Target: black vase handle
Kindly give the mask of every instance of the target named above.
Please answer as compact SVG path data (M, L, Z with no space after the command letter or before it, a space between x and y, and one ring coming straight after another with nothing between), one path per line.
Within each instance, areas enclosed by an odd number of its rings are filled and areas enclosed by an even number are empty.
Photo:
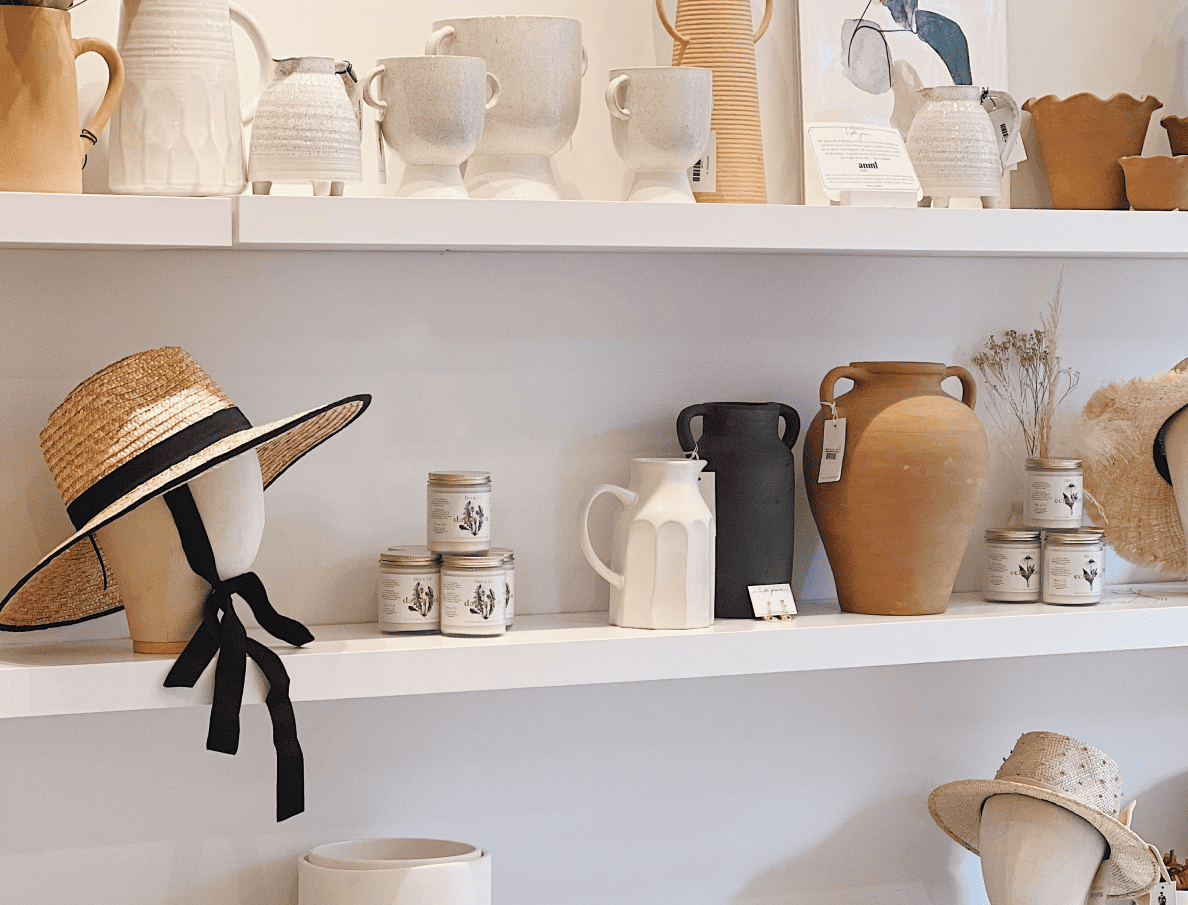
M696 404L685 408L679 413L676 424L676 430L678 442L681 447L686 453L693 452L696 446L691 430L691 421L694 417L703 416L708 408L708 404Z
M785 421L785 428L783 436L781 438L782 442L791 450L796 442L798 438L801 426L800 418L797 411L790 406L779 403L779 410Z

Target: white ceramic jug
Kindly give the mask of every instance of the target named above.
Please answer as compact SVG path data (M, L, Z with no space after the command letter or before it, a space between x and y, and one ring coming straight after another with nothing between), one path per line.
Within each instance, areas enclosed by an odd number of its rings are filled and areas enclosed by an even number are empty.
M998 134L982 103L983 88L951 85L918 89L924 103L913 118L906 140L907 150L923 190L925 207L930 199L933 207L948 207L950 197L979 197L984 207L995 208L1001 189L1003 169L1019 133L1020 113L1018 105L1010 95L1000 91L988 91L985 96L995 104L1005 105L1008 113L1007 135Z
M604 483L593 488L582 503L579 539L584 555L595 570L610 584L610 624L633 628L670 629L704 628L713 622L715 523L698 487L698 475L706 464L705 460L637 458L631 462L630 489ZM616 520L613 536L613 562L621 571L608 568L592 549L588 528L589 512L595 499L606 492L616 496L626 507Z
M247 185L242 127L251 117L242 112L230 24L233 20L247 31L259 59L260 87L268 83L272 70L270 54L257 24L240 6L227 0L123 0L117 45L125 67L125 89L111 122L109 180L113 193L195 196L239 194Z

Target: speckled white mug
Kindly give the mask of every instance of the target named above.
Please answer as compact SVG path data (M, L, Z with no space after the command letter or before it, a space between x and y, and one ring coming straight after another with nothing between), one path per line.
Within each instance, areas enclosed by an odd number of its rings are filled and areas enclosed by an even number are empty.
M581 80L589 63L581 39L581 24L577 19L545 16L482 16L438 20L426 45L426 53L481 57L502 84L503 96L499 108L488 115L482 137L466 169L466 185L472 197L549 200L559 198L549 158L568 142L576 127L580 108Z
M625 200L643 202L695 202L688 172L704 152L709 139L713 100L711 69L661 66L610 70L605 102L611 114L612 137L617 153L635 173Z
M418 56L381 59L362 79L364 102L381 112L381 131L387 144L405 163L403 177L395 193L396 197L469 198L459 167L473 152L483 131L485 115L501 101L501 84L480 58L452 56ZM382 75L379 98L376 94L375 79Z

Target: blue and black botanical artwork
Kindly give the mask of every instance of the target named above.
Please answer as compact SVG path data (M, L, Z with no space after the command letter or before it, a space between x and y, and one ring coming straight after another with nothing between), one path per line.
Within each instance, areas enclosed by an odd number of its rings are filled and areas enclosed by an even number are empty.
M861 89L874 95L891 90L892 58L885 34L910 33L931 47L944 63L955 85L973 85L967 38L960 26L951 19L926 9L918 9L917 0L869 0L859 19L844 19L841 36L843 69L847 79ZM865 16L874 2L879 2L886 8L898 28L884 28Z
M423 617L428 616L432 608L435 594L430 586L422 586L421 582L416 582L413 589L412 602L408 607L410 611L416 612Z
M489 589L484 590L481 584L477 584L475 588L474 596L471 602L470 612L474 614L479 615L485 620L490 618L494 611L496 604L496 598L494 592Z
M465 505L462 518L459 523L460 530L469 531L472 535L477 536L481 530L485 520L485 514L482 506L471 501L467 501Z

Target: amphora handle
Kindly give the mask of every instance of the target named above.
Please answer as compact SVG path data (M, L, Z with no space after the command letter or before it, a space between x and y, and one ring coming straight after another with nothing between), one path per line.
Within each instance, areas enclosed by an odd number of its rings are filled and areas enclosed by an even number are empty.
M638 494L630 490L611 484L601 484L594 487L587 495L582 504L579 526L579 542L586 559L599 575L620 592L625 588L625 580L623 575L612 570L597 556L590 541L588 530L588 522L590 510L595 499L606 492L615 496L626 506L632 506L638 499Z
M835 403L835 386L837 381L844 378L852 380L856 386L866 379L870 378L870 372L864 369L852 366L840 366L832 369L825 376L820 387L820 399L821 405L829 409L836 416Z
M678 32L668 19L663 9L663 0L655 0L656 9L663 26L672 38L684 48L691 42ZM758 29L754 34L753 42L757 43L769 26L773 10L772 0L766 0L764 17Z
M971 409L975 408L977 393L977 386L972 374L965 368L958 366L948 366L943 377L957 377L961 382L963 389L961 402Z
M241 27L247 34L257 55L259 68L258 83L251 100L243 109L242 120L244 125L249 124L254 118L260 98L272 79L273 68L271 54L264 36L260 27L253 17L233 0L228 3L230 20Z
M708 404L703 403L689 406L682 410L677 417L676 430L678 442L684 452L689 453L695 451L696 443L691 432L691 420L696 417L703 416L708 409Z
M119 101L124 86L124 67L120 56L115 48L107 42L97 38L84 37L77 39L73 39L75 59L87 52L95 52L103 58L108 68L108 84L98 109L80 136L80 165L84 164L86 156L91 149L97 137L107 125Z
M790 406L780 403L779 404L780 415L785 419L785 428L783 436L780 439L790 451L798 439L801 426L801 422L798 412Z

